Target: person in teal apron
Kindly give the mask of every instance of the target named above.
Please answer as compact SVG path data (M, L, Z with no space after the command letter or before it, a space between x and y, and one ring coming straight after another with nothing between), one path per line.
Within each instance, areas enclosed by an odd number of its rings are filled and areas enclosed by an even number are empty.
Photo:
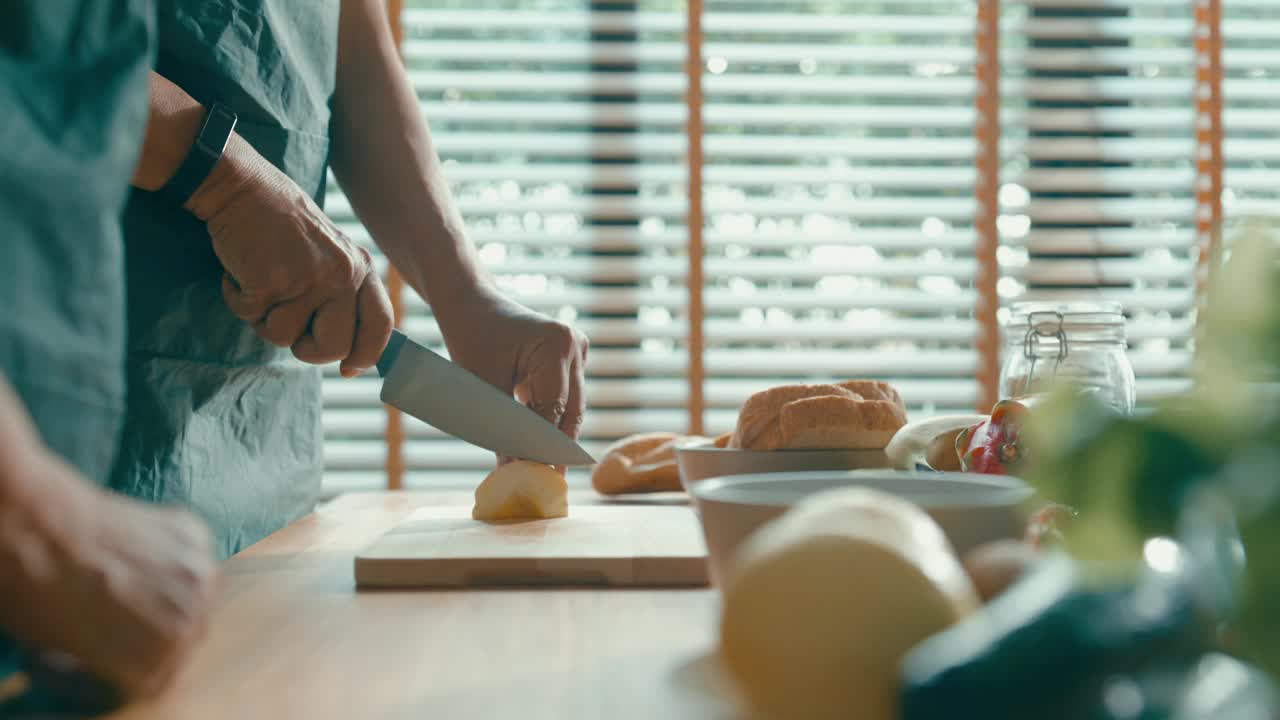
M329 165L373 239L414 289L433 306L453 360L520 398L574 436L582 423L586 342L580 333L504 298L481 268L448 190L425 123L392 39L383 0L176 0L159 5L157 65L152 80L152 121L125 215L128 288L128 392L125 430L111 485L135 497L187 503L213 525L221 555L231 555L313 509L323 470L319 363L341 361L344 376L358 374L375 364L391 329L388 299L367 253L338 230L321 211ZM209 129L230 119L236 121L230 135Z
M112 696L132 697L161 687L185 655L206 611L216 569L207 530L191 514L125 500L102 489L111 468L124 413L124 273L120 216L147 118L146 79L152 51L153 19L150 0L88 0L52 3L45 0L10 0L0 21L0 354L0 630L14 641L0 637L0 682L22 664L36 679L33 690L0 712L51 710L66 707L47 681L91 675L105 680ZM22 558L41 557L43 564L23 563Z

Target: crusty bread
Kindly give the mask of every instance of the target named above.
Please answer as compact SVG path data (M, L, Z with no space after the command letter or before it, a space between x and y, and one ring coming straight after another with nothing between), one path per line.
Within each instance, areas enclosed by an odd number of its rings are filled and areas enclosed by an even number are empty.
M687 441L695 441L703 438L666 432L656 432L630 436L614 443L606 449L601 460L594 468L592 474L592 485L598 492L607 495L669 491L678 491L682 489L675 457L675 447Z
M905 403L897 389L888 383L871 380L851 380L839 383L840 387L844 388L866 400L873 401L885 401L893 404L900 408L905 417L906 409Z
M853 400L843 397L823 396L794 401L783 407L778 419L782 440L780 447L790 449L839 449L882 450L906 420L905 413L895 403L883 400Z
M838 384L794 385L776 387L757 393L749 398L740 412L738 426L730 441L730 447L758 450L799 449L883 449L899 428L906 423L905 405L896 389L886 383L874 381L850 381Z
M840 396L852 399L862 399L850 391L837 385L825 384L789 385L775 387L754 394L747 399L740 411L736 430L730 441L730 447L749 449L777 449L783 446L778 420L782 408L788 403L807 398L823 396Z

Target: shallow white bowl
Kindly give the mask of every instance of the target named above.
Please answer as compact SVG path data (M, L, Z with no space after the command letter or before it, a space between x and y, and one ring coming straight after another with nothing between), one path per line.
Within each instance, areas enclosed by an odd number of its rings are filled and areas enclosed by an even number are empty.
M711 478L690 486L708 547L712 580L718 585L737 547L755 530L783 513L801 499L824 490L847 487L867 487L898 496L919 505L936 520L959 555L992 540L1021 537L1025 529L1024 503L1033 496L1033 490L1018 478L990 475L881 470L861 470L841 472L824 471L756 474Z
M681 482L686 490L690 490L692 486L710 478L767 473L807 471L840 471L860 469L886 469L892 466L883 450L749 450L731 448L719 448L704 441L677 447L676 452Z

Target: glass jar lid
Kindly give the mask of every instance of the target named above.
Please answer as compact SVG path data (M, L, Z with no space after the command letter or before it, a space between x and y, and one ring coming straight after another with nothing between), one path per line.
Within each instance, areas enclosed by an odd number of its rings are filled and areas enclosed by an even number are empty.
M1125 320L1120 303L1111 301L1097 302L1074 302L1019 302L1012 306L1010 318L1005 326L1007 341L1011 343L1028 344L1035 342L1108 343L1125 343Z
M1065 302L1025 301L1012 304L1010 317L1006 325L1009 329L1020 329L1025 331L1033 326L1046 330L1052 327L1060 326L1067 331L1124 327L1124 319L1121 303L1113 301L1071 301Z

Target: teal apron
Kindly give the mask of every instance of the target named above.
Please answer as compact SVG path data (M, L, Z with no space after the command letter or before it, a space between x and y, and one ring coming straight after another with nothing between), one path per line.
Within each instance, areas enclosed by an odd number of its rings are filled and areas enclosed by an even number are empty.
M145 127L153 18L150 0L6 1L0 26L0 245L0 371L17 392L49 448L76 466L90 481L105 482L111 467L124 405L124 306L120 214ZM11 652L0 638L0 678L13 668Z
M318 496L322 466L320 372L295 360L290 351L267 344L225 307L220 290L222 273L203 223L157 194L136 191L130 196L124 219L128 300L127 413L119 454L111 481L116 490L151 501L186 503L210 523L224 558L244 548L311 510ZM239 115L238 133L320 203L324 196L328 151L327 136L336 65L339 0L177 0L158 7L158 71L206 106L221 102Z

